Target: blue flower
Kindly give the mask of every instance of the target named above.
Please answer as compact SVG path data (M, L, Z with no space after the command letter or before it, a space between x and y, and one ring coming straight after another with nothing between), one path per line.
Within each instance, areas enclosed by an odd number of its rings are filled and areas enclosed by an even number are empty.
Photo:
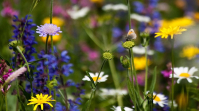
M137 13L142 13L144 9L144 7L142 3L137 1L135 2L133 2L134 7L135 5L134 11Z
M114 38L118 38L118 37L122 36L122 30L120 28L116 27L115 26L112 30L112 35Z
M56 102L55 107L55 111L65 111L66 109L67 108L60 103L61 102Z
M162 43L161 38L156 38L154 44L155 49L160 52L164 52L165 50Z

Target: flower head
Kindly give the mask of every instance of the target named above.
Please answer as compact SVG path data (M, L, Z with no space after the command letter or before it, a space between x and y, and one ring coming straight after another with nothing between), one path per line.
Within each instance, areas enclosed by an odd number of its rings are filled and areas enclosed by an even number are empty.
M194 46L188 46L184 47L181 53L181 57L185 57L189 59L189 60L194 58L198 53L199 55L199 48Z
M199 77L197 76L193 76L193 75L197 70L198 72L198 69L194 67L193 67L189 70L188 71L188 67L176 67L178 68L174 68L174 78L178 78L177 83L179 84L182 79L188 79L186 80L190 83L192 83L192 79L190 78L196 77L194 78L199 79ZM172 74L170 74L170 79L172 76Z
M155 104L157 104L161 107L165 107L163 106L168 104L167 99L167 97L165 95L161 94L156 94L154 91L153 94L153 103Z
M36 33L37 33L41 34L38 36L42 36L46 37L48 35L53 35L54 36L55 35L59 35L58 32L61 33L63 32L61 30L60 32L60 27L55 26L57 25L51 24L43 24L45 25L37 26L38 27Z
M123 43L122 46L127 49L129 49L133 47L135 45L133 41L127 41Z
M99 76L98 81L97 80L98 74L100 73L96 73L94 74L90 72L89 73L94 82L97 82L95 81L100 82L105 82L107 79L108 75L104 75L103 77L104 72L101 72ZM87 81L91 81L90 80L88 76L83 76L85 77L81 80Z
M40 106L41 104L41 110L43 110L43 105L44 103L48 104L52 107L54 106L48 101L56 101L51 99L52 97L53 96L48 96L48 94L44 95L41 93L40 95L38 94L37 93L36 98L34 97L30 97L32 98L28 101L32 101L26 105L28 105L37 104L35 105L33 110L36 110L39 104Z
M111 53L107 51L103 53L103 58L109 60L111 60L113 57L112 53Z
M160 32L154 34L156 34L155 38L156 37L162 36L160 37L164 38L168 38L168 36L171 36L171 39L173 39L173 36L176 34L180 34L184 31L186 31L186 29L182 28L178 27L180 26L177 26L173 27L175 26L171 26L168 28L164 28L160 29Z

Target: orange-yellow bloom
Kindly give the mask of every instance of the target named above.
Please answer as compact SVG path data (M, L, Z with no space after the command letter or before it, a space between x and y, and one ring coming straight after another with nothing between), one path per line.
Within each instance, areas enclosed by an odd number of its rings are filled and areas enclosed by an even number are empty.
M178 26L173 27L173 26L168 27L170 28L163 28L159 30L161 31L154 34L156 34L155 38L161 36L161 38L168 38L168 36L171 36L171 39L173 39L173 36L176 34L180 34L184 31L185 31L187 30Z
M185 57L189 59L189 60L195 58L193 57L197 57L195 56L199 54L199 48L195 46L191 46L193 45L184 47L180 55L181 57Z
M31 97L31 99L27 101L32 101L26 105L28 105L37 104L35 105L33 110L36 110L39 104L40 106L41 104L41 110L43 110L43 105L44 103L48 104L52 107L54 106L48 101L56 101L51 99L52 97L53 96L48 96L48 94L44 95L41 93L40 95L38 94L36 95L36 99L35 97Z

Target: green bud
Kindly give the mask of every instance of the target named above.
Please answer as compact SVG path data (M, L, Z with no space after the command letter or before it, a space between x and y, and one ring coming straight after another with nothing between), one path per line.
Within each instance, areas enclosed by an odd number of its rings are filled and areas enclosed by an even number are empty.
M18 41L16 40L12 41L8 44L12 47L16 47L18 45Z
M140 33L140 36L144 38L150 37L148 36L151 35L147 32L144 32Z
M122 46L127 49L129 49L133 47L135 45L133 41L127 41L123 43Z
M127 57L125 58L124 59L122 55L120 58L120 62L121 62L123 67L125 68L129 68L130 64L130 62L128 58Z
M50 89L51 89L56 86L58 85L57 81L58 80L54 79L50 81L47 81L47 85L46 86Z
M25 49L21 46L17 46L20 50L22 53L24 50Z
M103 58L109 60L111 60L113 57L112 53L111 53L107 51L103 53Z

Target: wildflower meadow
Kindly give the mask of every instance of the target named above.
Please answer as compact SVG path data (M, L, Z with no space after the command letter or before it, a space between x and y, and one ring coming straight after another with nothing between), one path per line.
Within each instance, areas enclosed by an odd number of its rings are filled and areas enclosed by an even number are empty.
M199 37L199 0L0 0L0 53L0 111L199 111L199 41L197 37Z

